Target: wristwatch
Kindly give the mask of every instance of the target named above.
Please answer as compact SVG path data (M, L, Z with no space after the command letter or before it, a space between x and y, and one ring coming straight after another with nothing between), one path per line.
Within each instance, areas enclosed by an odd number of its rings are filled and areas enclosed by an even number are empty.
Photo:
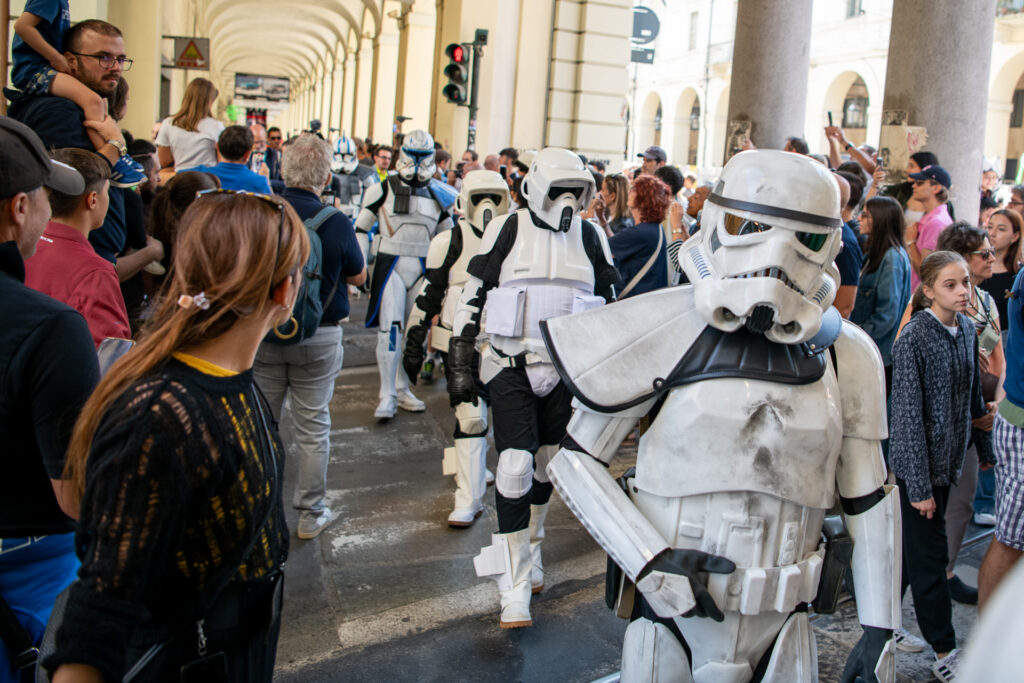
M106 143L114 147L118 150L119 155L123 156L127 154L127 149L126 145L122 141L115 139L111 139L106 141Z

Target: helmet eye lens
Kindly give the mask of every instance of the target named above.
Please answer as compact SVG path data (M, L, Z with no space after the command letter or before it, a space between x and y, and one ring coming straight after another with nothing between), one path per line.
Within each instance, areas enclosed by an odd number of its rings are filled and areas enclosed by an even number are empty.
M563 194L569 193L573 195L577 200L581 198L584 190L580 187L566 187L552 186L548 193L548 198L553 201Z
M474 194L471 198L471 203L475 206L485 200L489 200L496 205L500 205L501 201L501 196L497 194L485 193L481 193L479 194Z
M798 232L797 235L798 240L805 246L816 252L821 250L825 245L828 238L828 234L816 233Z
M730 214L726 214L725 219L725 229L731 235L740 236L765 232L773 228L767 224L749 220Z

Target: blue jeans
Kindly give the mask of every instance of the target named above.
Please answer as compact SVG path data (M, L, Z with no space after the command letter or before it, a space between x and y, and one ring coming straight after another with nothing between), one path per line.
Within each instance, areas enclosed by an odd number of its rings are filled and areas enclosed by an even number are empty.
M0 593L33 639L38 644L43 634L57 595L73 581L80 565L74 551L74 533L20 539L8 538L0 539ZM0 683L12 683L20 680L11 655L4 644L0 641Z
M293 423L298 447L299 472L293 507L303 511L318 512L325 508L326 476L330 447L330 434L331 422L329 405L333 396L335 381L343 363L342 328L338 326L323 326L312 336L298 344L287 346L264 342L258 350L253 369L255 381L269 402L275 421L280 421L285 397L289 395Z
M984 471L979 471L975 496L973 502L973 508L975 513L983 513L994 514L995 508L995 468L990 468Z

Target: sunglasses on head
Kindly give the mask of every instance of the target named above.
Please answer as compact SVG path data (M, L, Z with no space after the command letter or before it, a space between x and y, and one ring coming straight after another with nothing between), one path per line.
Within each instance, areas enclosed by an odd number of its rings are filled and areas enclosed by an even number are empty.
M274 260L271 269L269 292L272 299L274 292L274 275L281 252L281 242L283 238L283 230L285 210L284 203L275 199L268 195L246 191L225 189L221 188L214 188L196 192L196 200L205 196L214 195L231 195L250 196L261 200L274 207L279 213L279 217L278 232L276 242L276 251Z

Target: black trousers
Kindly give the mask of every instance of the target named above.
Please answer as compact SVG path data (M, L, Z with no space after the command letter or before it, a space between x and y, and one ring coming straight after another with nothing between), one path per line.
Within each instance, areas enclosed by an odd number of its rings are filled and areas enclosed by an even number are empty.
M524 368L504 368L486 385L490 396L495 444L499 454L508 448L527 451L535 455L542 445L559 445L566 433L566 428L571 415L571 394L563 382L559 382L551 392L542 397L535 395ZM549 482L540 482L534 479L530 491L518 498L508 498L495 488L499 533L511 533L528 527L530 518L530 504L540 505L549 502L553 487Z
M932 519L928 519L913 507L905 494L906 488L902 480L896 479L901 491L903 566L901 596L910 587L919 626L924 638L936 652L948 652L956 647L956 637L952 622L952 606L946 578L946 566L948 562L948 548L945 525L945 516L950 490L950 486L932 486L936 509Z

